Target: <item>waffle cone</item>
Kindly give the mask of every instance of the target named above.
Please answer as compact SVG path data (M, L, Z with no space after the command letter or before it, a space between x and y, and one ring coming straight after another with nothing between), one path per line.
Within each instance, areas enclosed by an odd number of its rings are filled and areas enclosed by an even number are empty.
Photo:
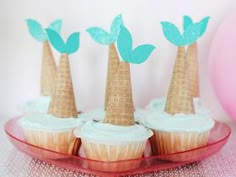
M51 100L48 113L54 115L54 116L62 118L77 117L77 112L75 100L74 96L73 87L72 81L70 68L68 55L66 54L62 54L60 60L56 75L54 87L54 91Z
M188 46L186 54L187 70L187 72L189 76L189 80L190 88L192 93L192 97L199 97L199 69L198 64L197 47L197 43L191 44L193 45Z
M106 123L110 123L116 125L128 126L134 124L134 109L132 95L131 79L130 72L130 67L129 63L123 62L124 61L120 62L119 67L112 81L111 86L108 103L107 105L106 114L104 122Z
M108 63L107 78L106 85L105 102L105 111L108 103L109 95L111 89L111 85L112 79L114 76L117 70L119 65L119 60L120 62L119 58L116 48L114 44L111 44L109 47L109 54Z
M165 108L165 112L166 112L173 115L178 113L191 114L195 113L193 102L193 97L192 99L191 91L189 85L188 76L186 73L186 65L185 52L185 48L183 47L179 47L177 52L177 56L175 64L171 82L170 85L166 102Z
M43 56L42 60L41 77L41 95L46 96L51 96L53 91L53 86L56 73L56 66L54 58L48 41L45 41L43 44Z

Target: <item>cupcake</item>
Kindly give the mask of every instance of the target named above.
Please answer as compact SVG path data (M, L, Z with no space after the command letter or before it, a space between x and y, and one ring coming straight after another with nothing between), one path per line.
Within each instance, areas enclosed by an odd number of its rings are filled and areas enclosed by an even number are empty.
M46 29L49 39L52 44L61 54L59 65L57 69L53 91L51 101L49 106L48 113L40 114L35 114L27 115L22 117L19 122L23 129L25 134L26 141L34 145L47 149L66 154L72 154L77 155L80 144L80 140L75 137L73 133L74 129L78 127L81 123L77 117L77 112L74 94L68 55L75 52L79 46L79 33L73 33L68 39L67 44L63 43L63 40L58 41L57 39L61 39L60 35L57 32L50 29Z
M103 121L87 121L79 130L75 131L75 135L81 139L83 149L87 158L94 161L88 161L89 167L95 170L110 172L114 172L125 171L137 168L140 164L140 161L123 161L126 160L137 159L143 156L147 141L150 136L152 136L152 131L140 125L134 123L134 109L132 95L130 71L130 63L136 63L139 56L133 60L132 55L125 56L123 50L130 49L125 39L132 43L132 39L130 33L124 26L120 26L120 32L117 41L118 48L123 61L119 61L118 69L112 79L109 92L109 98L106 107L105 117ZM146 60L154 48L152 45L148 45L150 49L143 58L138 61L140 63ZM140 52L144 49L140 46ZM118 162L122 160L122 164Z
M40 97L37 98L32 100L27 101L20 106L21 111L25 114L40 113L47 113L48 107L49 109L50 98L52 94L52 90L56 74L56 65L48 39L47 33L37 21L32 19L28 19L26 20L28 27L29 31L32 37L43 44L43 52L41 72L41 82ZM62 21L60 20L55 20L47 27L58 32L59 33L61 29L61 25Z
M168 95L165 102L165 106L161 103L157 103L159 109L151 111L146 116L145 120L143 120L143 124L153 130L154 134L153 138L151 140L153 152L159 155L166 155L178 152L185 151L203 146L207 144L210 131L214 127L214 122L211 118L210 112L206 111L196 111L193 100L194 95L193 90L192 76L189 69L192 64L189 60L193 59L186 52L184 46L196 44L196 40L205 32L209 18L207 17L197 23L193 23L190 17L184 16L184 32L182 36L176 26L168 22L162 22L164 34L167 39L178 47L177 55L172 78L169 88ZM183 155L178 157L171 158L170 155L162 158L175 161L186 161L190 158Z

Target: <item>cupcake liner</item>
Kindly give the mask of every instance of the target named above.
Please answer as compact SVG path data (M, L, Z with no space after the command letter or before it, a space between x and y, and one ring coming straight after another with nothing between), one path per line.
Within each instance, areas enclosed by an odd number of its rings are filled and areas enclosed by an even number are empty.
M61 57L59 65L57 70L55 82L54 87L54 91L51 100L48 113L60 118L64 118L77 117L77 112L75 100L72 81L70 68L69 59L67 54L62 54Z
M124 160L137 159L141 157L142 157L146 145L146 141L135 142L131 142L126 144L102 144L95 142L89 141L85 139L82 138L82 146L84 150L85 154L88 159L96 160L98 161L89 161L89 168L96 170L110 172L118 172L125 171L133 169L138 168L140 164L140 161L130 161L119 163L119 161Z
M204 153L201 151L194 152L192 153L180 154L172 155L168 157L168 154L172 154L174 153L181 152L201 147L207 145L210 131L200 132L201 133L193 132L172 132L158 131L154 130L154 137L155 138L151 139L152 147L153 152L157 154L158 155L164 155L160 158L167 160L176 161L188 161L190 158L191 160L200 155L199 153Z
M186 67L185 48L183 47L179 47L177 52L177 56L174 68L172 79L170 84L167 98L165 108L165 112L166 112L173 115L178 113L189 114L194 114L195 112L193 102L193 100L189 83L188 73L187 75L186 71Z
M24 130L25 134L26 141L29 143L39 147L58 152L66 154L74 155L78 155L78 151L81 143L80 144L80 139L77 139L74 135L72 129L71 131L57 132L50 132L39 130L32 130L28 129L30 130ZM51 157L50 153L44 152L43 152L42 156L45 158L56 158L56 156Z
M117 71L120 62L118 54L116 49L115 44L111 44L109 47L109 51L108 64L107 76L106 85L105 102L105 111L108 103L109 97L109 96L111 89L111 83L114 76Z
M131 81L130 72L130 67L129 63L122 61L119 65L117 72L114 77L111 84L111 89L109 97L108 104L106 110L106 114L104 122L106 123L110 123L114 125L118 125L125 126L134 125L134 109L132 95Z
M43 44L43 57L42 61L41 76L41 95L46 96L51 96L53 91L53 87L56 74L56 66L54 58L48 41L45 41Z

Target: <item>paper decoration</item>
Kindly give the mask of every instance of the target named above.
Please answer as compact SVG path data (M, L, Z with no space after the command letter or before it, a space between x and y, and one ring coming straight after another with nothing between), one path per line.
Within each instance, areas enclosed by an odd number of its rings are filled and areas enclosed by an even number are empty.
M109 45L113 43L117 40L120 30L120 26L123 25L122 15L118 15L113 21L110 28L110 32L105 31L103 28L97 27L92 27L87 29L87 31L94 40L99 43L105 45Z
M183 29L185 30L190 26L193 24L192 18L188 16L185 15L183 18Z
M174 24L167 22L161 22L163 30L163 32L167 40L177 46L184 46L185 44L184 38L183 37L178 29Z
M197 24L190 25L186 30L185 29L183 34L184 42L185 42L184 45L189 45L195 43L200 36L200 32L202 27L200 23L195 23Z
M163 32L167 40L173 44L177 46L183 46L192 44L196 42L198 38L202 36L205 32L207 27L208 22L210 18L211 17L206 17L201 20L200 22L194 23L193 23L192 19L188 16L184 16L183 19L183 27L184 31L183 34L181 34L177 27L173 24L169 22L161 22L163 30Z
M43 42L49 39L48 38L46 31L43 28L40 23L33 19L28 19L26 20L28 28L30 33L33 38L40 42ZM53 30L59 33L60 33L62 24L62 20L59 19L54 21L48 26L48 28Z
M117 45L120 55L124 61L129 63L138 64L145 62L155 48L155 46L148 44L144 44L137 47L133 50L132 51L132 46L133 42L132 37L130 33L126 27L122 26L120 28L120 33L117 40Z
M59 33L51 29L47 28L46 31L50 42L56 50L60 52L60 53L64 53L71 54L77 51L79 47L80 43L79 42L80 33L78 32L72 33L68 38L66 43L64 42Z
M197 22L201 25L200 34L199 33L200 37L204 34L207 28L207 27L210 17L206 17L204 18L199 22ZM185 31L189 26L190 26L194 24L192 19L190 19L192 18L188 16L184 16L184 22L183 26Z

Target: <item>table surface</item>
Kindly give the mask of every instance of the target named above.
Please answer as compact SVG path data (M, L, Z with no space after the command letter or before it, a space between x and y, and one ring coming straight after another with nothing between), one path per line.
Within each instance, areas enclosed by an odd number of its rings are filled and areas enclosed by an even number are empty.
M0 153L0 177L50 177L79 177L94 176L89 174L81 173L77 172L55 166L39 160L34 159L27 155L17 150L13 146L8 140L3 128L5 123L8 120L0 118L0 137L1 141L0 144L1 148ZM187 165L172 169L161 171L155 171L141 175L133 175L136 176L141 176L146 177L157 176L162 177L166 176L177 177L236 177L236 141L234 141L236 134L235 135L236 127L236 122L225 122L232 128L232 133L227 143L221 150L221 151L206 159L200 162Z

